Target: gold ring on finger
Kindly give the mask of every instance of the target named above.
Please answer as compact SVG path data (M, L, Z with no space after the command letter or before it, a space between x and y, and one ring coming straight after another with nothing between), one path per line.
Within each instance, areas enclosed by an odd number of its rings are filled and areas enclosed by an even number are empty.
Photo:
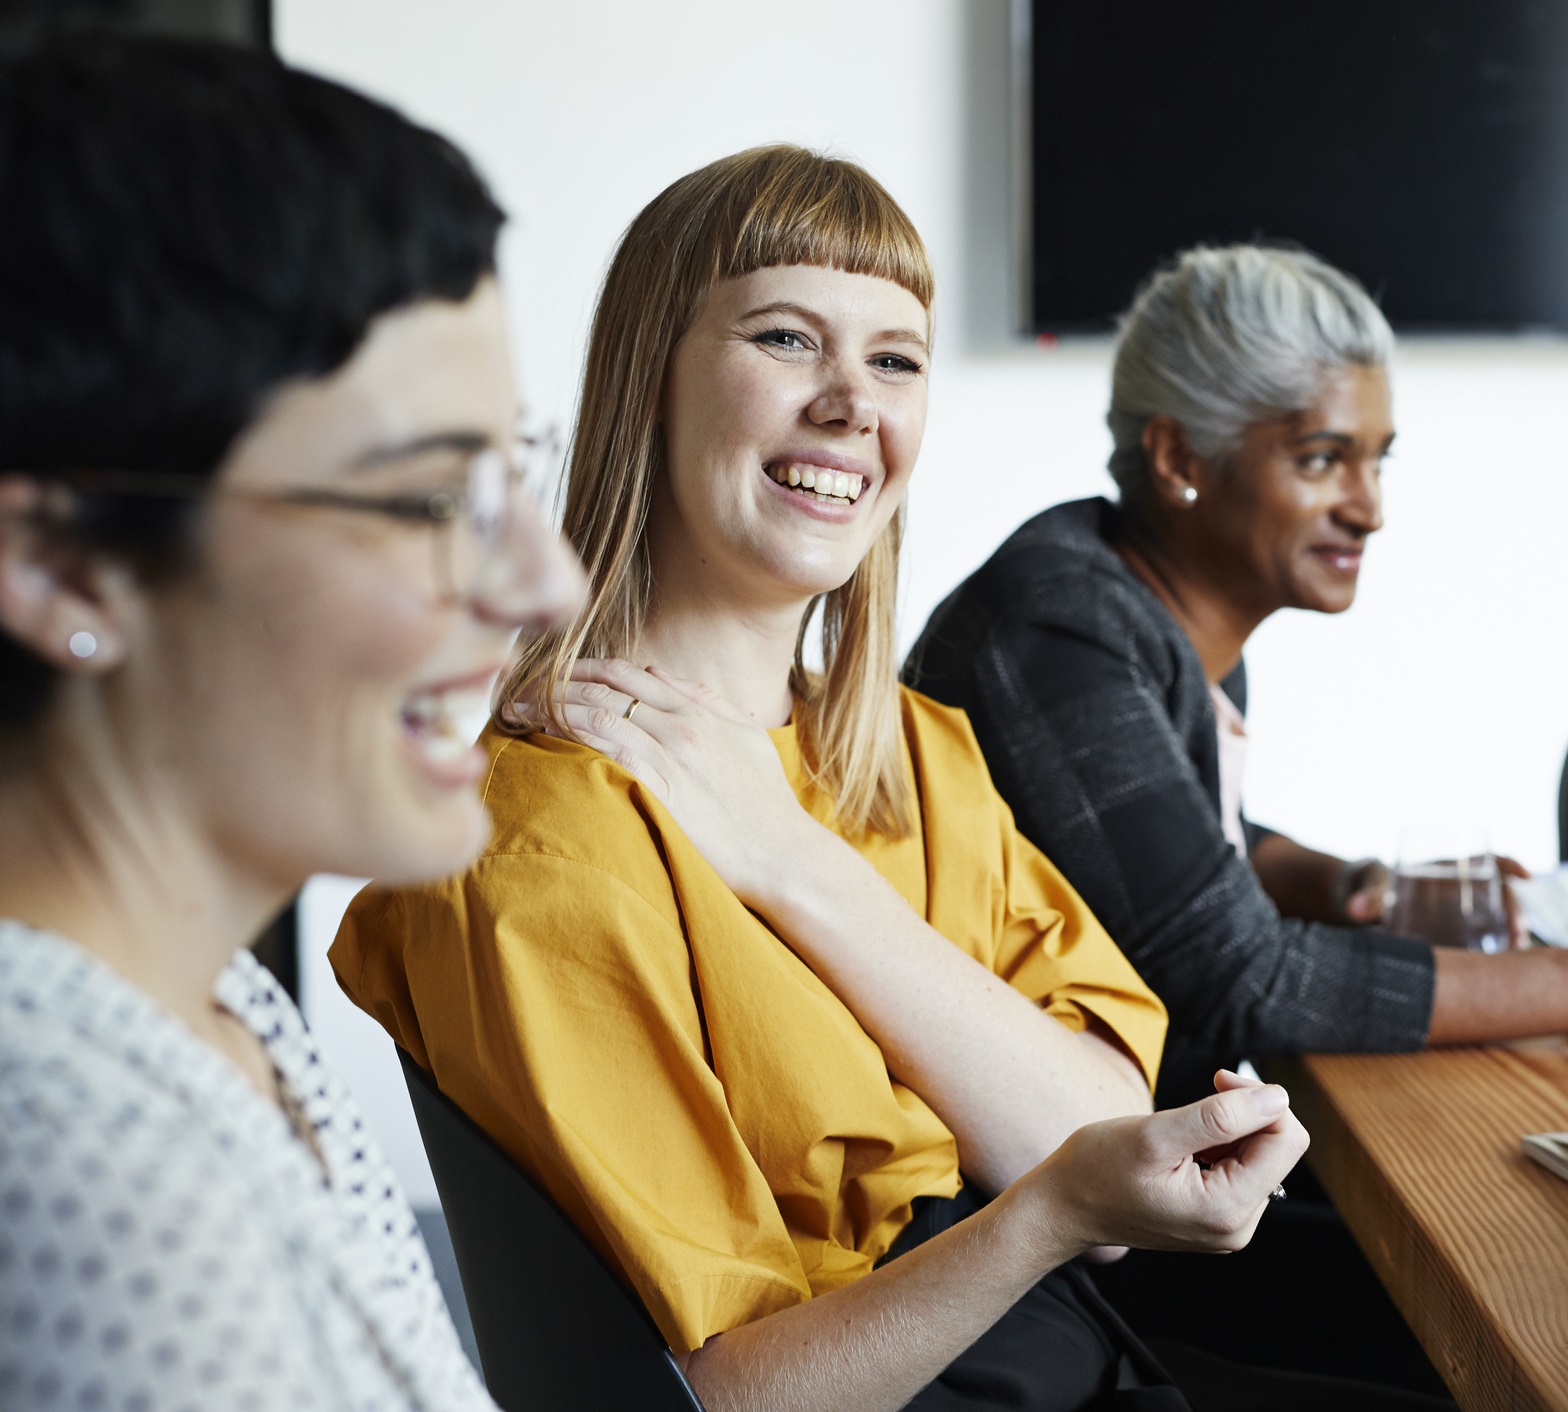
M641 703L639 698L632 697L626 709L623 714L623 720L627 721L631 720L634 712Z

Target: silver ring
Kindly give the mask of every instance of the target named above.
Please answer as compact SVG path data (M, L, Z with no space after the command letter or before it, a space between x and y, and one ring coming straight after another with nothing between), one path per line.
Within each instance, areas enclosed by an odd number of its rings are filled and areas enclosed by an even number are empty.
M640 699L633 697L623 714L623 720L630 721L636 708L641 704Z
M1286 1199L1287 1194L1283 1184L1277 1184L1269 1194L1270 1201L1277 1202Z

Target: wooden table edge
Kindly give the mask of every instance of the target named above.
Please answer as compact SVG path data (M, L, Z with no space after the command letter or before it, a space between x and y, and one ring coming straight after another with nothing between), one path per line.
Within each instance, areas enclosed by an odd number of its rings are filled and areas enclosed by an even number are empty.
M1392 1299L1464 1412L1565 1412L1568 1397L1540 1387L1507 1338L1484 1319L1474 1316L1459 1292L1464 1276L1416 1215L1407 1208L1391 1182L1364 1147L1332 1093L1323 1084L1318 1070L1340 1056L1308 1056L1271 1063L1270 1075L1290 1088L1293 1108L1314 1139L1307 1160Z

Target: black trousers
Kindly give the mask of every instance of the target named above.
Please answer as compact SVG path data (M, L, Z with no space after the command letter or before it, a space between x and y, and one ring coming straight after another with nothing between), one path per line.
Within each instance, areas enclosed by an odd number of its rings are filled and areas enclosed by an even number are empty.
M1304 1167L1289 1177L1290 1199L1269 1208L1246 1250L1216 1260L1138 1250L1096 1273L1097 1288L1149 1342L1175 1340L1229 1360L1320 1373L1445 1396L1445 1386L1331 1204Z
M1337 1412L1454 1412L1454 1403L1415 1392L1297 1371L1253 1367L1174 1341L1143 1342L1102 1296L1089 1272L1077 1262L1052 1272L1025 1295L996 1324L907 1405L919 1412L974 1412L986 1408L1009 1408L1024 1412L1319 1412L1331 1406ZM894 1259L979 1209L983 1203L967 1185L956 1199L920 1198L913 1219L885 1259ZM1225 1320L1227 1310L1215 1309L1210 1317ZM1213 1257L1192 1256L1180 1259L1199 1261Z

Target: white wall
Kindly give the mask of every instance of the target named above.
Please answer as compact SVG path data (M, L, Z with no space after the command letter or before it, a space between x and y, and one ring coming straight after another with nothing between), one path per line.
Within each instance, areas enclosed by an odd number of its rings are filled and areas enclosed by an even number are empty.
M907 643L936 602L1026 516L1055 501L1104 490L1109 344L1097 341L1040 350L1007 334L1006 0L794 0L789 6L698 0L276 0L278 42L285 57L377 93L454 137L473 155L513 214L503 257L527 401L546 416L569 420L594 291L615 238L638 209L670 180L716 156L781 138L829 148L867 164L904 204L930 244L940 283L929 433L913 492L903 631ZM1387 475L1388 529L1373 543L1357 608L1338 620L1290 613L1265 624L1249 652L1252 683L1249 812L1312 843L1354 855L1392 850L1402 822L1437 814L1484 823L1497 845L1536 865L1555 860L1555 784L1568 740L1568 668L1562 651L1568 604L1568 484L1558 411L1568 386L1568 346L1556 341L1453 341L1407 345L1395 373L1400 450ZM346 1014L315 966L311 1018L366 1092L371 1030ZM372 1124L397 1125L396 1086L373 1097ZM392 1144L421 1191L424 1180L404 1129Z

